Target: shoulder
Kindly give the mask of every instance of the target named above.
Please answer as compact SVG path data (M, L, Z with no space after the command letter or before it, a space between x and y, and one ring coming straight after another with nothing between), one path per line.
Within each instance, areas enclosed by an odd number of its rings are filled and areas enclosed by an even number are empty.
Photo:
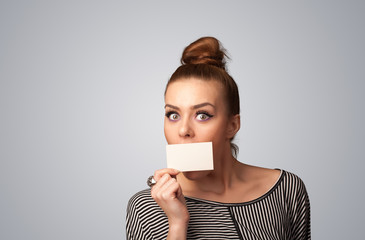
M249 165L245 165L244 171L244 175L249 179L257 183L265 189L269 189L278 187L283 188L287 190L293 191L297 191L301 192L306 191L305 185L301 178L295 174L291 172L285 170L279 169L271 169L254 166Z
M164 212L154 200L151 196L151 191L150 189L146 189L139 192L138 192L131 197L128 203L127 210L127 218L138 218L139 221L144 222L142 221L147 221L148 223L148 219L153 218L164 218L165 216Z
M310 203L308 194L304 183L300 177L293 173L282 170L282 174L281 178L276 187L275 191L281 195L283 199L291 213L293 215L297 214L302 215L301 218L305 216L309 219L310 211ZM304 215L303 212L307 212Z
M281 184L287 191L294 191L298 193L305 193L306 195L306 189L305 185L303 181L300 177L293 173L283 170L282 169Z
M167 218L163 211L153 199L150 193L151 189L145 189L134 194L129 200L127 208L126 223L126 227L127 239L162 239L166 238L168 230L168 223Z
M146 199L151 198L150 193L150 189L146 189L142 190L134 194L129 200L128 205L135 205Z
M241 177L242 182L247 183L248 183L252 186L254 186L255 191L256 191L261 195L265 193L269 190L273 188L274 185L281 179L282 171L278 169L272 169L259 167L245 164L241 164L242 167L240 171Z
M129 199L127 208L127 212L142 211L146 208L157 207L159 207L158 206L151 196L150 189L146 189L141 191L140 191L135 194Z
M282 187L282 191L288 208L287 209L289 215L292 223L293 233L293 239L310 239L310 203L308 194L304 183L300 177L293 173L282 170L282 180L279 187Z
M277 197L283 198L283 201L288 202L293 202L302 201L307 202L309 201L307 191L304 183L300 177L293 173L285 170L277 169L271 169L248 165L244 165L243 174L246 179L246 182L251 182L255 189L259 194L255 195L262 196L267 196L274 192Z

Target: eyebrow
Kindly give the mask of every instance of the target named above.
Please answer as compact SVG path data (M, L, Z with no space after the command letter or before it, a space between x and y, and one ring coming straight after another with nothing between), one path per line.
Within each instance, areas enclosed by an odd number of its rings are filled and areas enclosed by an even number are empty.
M205 103L202 103L195 105L190 108L195 109L196 109L206 106L210 106L214 108L215 109L217 108L212 104L208 102L203 102ZM179 110L180 108L176 106L170 104L166 104L164 108L169 107L173 109Z

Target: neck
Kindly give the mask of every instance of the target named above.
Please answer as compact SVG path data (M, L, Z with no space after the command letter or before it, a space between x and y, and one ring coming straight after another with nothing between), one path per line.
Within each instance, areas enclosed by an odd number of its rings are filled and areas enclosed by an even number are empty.
M184 193L188 196L195 196L201 193L223 194L230 190L235 182L238 178L238 174L240 166L240 164L232 155L230 149L227 151L219 158L214 160L214 170L210 171L190 172L183 173L178 175L178 180L182 187Z

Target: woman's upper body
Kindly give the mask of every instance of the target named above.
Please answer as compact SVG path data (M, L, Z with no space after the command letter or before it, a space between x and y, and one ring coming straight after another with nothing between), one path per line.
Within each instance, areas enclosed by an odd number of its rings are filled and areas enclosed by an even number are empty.
M185 49L181 60L182 64L171 77L166 87L165 94L165 109L164 132L168 144L178 144L202 142L212 142L213 152L214 170L204 171L180 172L173 169L163 169L155 172L154 178L157 182L151 189L151 196L160 208L160 217L164 215L164 220L168 227L167 239L186 239L188 233L195 224L192 220L193 215L188 207L193 202L195 206L197 202L191 199L204 199L209 202L215 202L223 204L245 203L258 199L266 194L278 180L281 175L279 170L268 169L246 165L236 160L237 146L231 142L240 128L239 101L238 87L232 77L225 70L225 53L218 40L208 37L199 39L191 44ZM132 229L137 220L133 218L127 222ZM280 198L282 202L288 204L291 198ZM150 209L143 207L143 211L152 211L152 205ZM134 210L131 202L128 211ZM146 231L145 224L139 231ZM281 220L275 224L284 224ZM129 211L127 216L133 216ZM255 213L259 215L265 212ZM142 215L136 213L137 217Z
M300 239L310 239L310 208L308 196L304 185L300 178L293 174L282 170L277 181L268 191L258 198L246 202L226 203L195 198L188 196L185 197L188 210L190 214L190 219L187 231L187 239ZM127 239L166 239L169 229L168 219L163 211L157 204L151 196L150 189L146 189L134 195L130 200L128 205L127 224Z

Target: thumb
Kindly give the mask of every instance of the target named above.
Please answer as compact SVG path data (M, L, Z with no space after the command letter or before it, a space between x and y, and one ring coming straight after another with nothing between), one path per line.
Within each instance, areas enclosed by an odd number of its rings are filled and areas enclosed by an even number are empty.
M179 187L176 193L176 197L182 202L185 204L185 198L182 191L181 187L179 185Z

